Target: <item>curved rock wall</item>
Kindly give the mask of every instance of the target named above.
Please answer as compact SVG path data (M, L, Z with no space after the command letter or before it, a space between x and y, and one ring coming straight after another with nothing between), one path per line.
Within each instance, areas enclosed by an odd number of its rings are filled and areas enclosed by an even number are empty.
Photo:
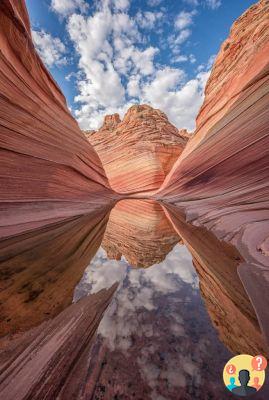
M204 103L197 118L197 130L169 174L156 197L161 198L166 202L178 204L185 208L188 220L197 225L202 225L211 230L220 238L235 245L246 262L240 266L238 271L256 309L262 327L269 340L269 310L263 306L269 299L265 299L266 283L269 279L269 260L268 256L269 230L269 68L269 0L262 0L248 9L233 25L228 39L224 42L218 55L206 88ZM261 286L265 289L261 294Z
M31 36L29 19L24 1L4 0L0 2L0 41L1 45L0 58L0 159L1 167L0 186L1 217L0 224L0 236L8 236L16 233L18 229L31 229L39 224L48 223L51 218L51 209L54 218L58 216L52 211L59 205L76 214L75 210L81 201L88 202L90 208L97 208L111 199L112 193L98 156L81 131L68 110L64 96L35 51ZM14 213L20 216L13 221Z

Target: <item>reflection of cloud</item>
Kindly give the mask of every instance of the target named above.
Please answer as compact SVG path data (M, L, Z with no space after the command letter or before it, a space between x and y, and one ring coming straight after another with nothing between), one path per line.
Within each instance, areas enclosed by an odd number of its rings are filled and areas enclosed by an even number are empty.
M152 294L152 290L164 293L177 291L179 287L179 280L191 285L194 289L198 287L198 279L192 264L192 259L186 247L181 245L176 245L172 251L167 256L164 262L154 265L146 270L140 269L131 269L124 257L119 261L107 259L105 250L100 248L88 267L75 291L74 297L74 301L78 301L82 297L91 293L96 293L102 289L111 287L113 283L123 281L124 277L129 280L128 293L128 299L133 301L132 309L137 308L142 305L148 309L154 308L151 301ZM130 288L136 288L137 292L135 297Z
M75 289L73 301L76 302L81 298L91 293L96 293L102 289L111 287L115 282L119 282L122 280L126 273L127 266L125 261L118 261L108 260L106 257L106 253L101 247L92 260L91 263L85 271L83 276L80 282Z
M161 350L157 340L153 340L153 344L149 347L144 347L141 352L143 354L137 358L137 363L139 366L140 372L146 382L152 389L151 398L154 400L159 397L157 395L158 386L161 386L159 382L166 382L168 392L172 392L174 388L186 388L188 380L193 385L197 387L200 383L201 378L200 375L200 367L196 360L193 360L191 354L186 355L171 351L166 353L166 357L163 361L161 365L156 363L153 356L153 355ZM185 353L183 349L181 353Z
M101 247L86 270L81 281L75 290L74 301L78 301L82 297L91 293L95 293L104 288L111 287L116 281L122 282L116 294L99 327L99 333L108 338L111 349L118 347L125 351L131 343L127 338L133 331L141 335L150 336L152 332L151 325L140 324L138 319L133 317L138 309L143 309L149 311L156 309L157 305L155 301L157 294L166 294L178 291L181 287L183 283L188 284L194 290L198 288L198 279L192 264L192 258L186 247L181 245L176 245L172 251L167 255L166 260L147 269L131 269L123 256L120 261L108 260L105 252ZM178 333L183 331L176 319L172 327L173 331Z
M127 349L127 344L131 345L131 341L126 338L134 333L146 337L152 336L152 326L144 323L140 324L139 317L135 314L140 310L153 311L159 306L155 300L161 294L165 295L179 291L184 283L190 286L192 290L198 290L198 279L192 265L192 258L185 246L176 245L173 250L169 253L164 262L155 265L147 269L135 269L125 268L125 278L110 306L100 324L98 332L108 339L111 350L117 348L123 351ZM174 332L182 333L185 331L179 325L178 318L181 316L176 316L172 328ZM94 279L94 275L89 272L89 278ZM155 332L155 336L159 333Z
M104 252L101 248L92 263L87 269L79 286L84 295L95 292L106 286L111 286L116 280L121 282L98 328L98 339L107 350L110 368L106 373L113 371L114 366L120 362L121 368L128 368L128 379L135 379L138 370L141 377L140 386L151 388L150 397L155 400L167 400L171 398L184 398L185 393L192 393L194 398L199 398L198 394L207 380L217 381L217 371L213 363L211 368L212 352L223 358L223 348L220 344L206 314L199 292L198 279L192 264L192 258L186 247L181 245L176 245L163 262L146 269L132 269L123 257L120 261L107 260ZM207 387L208 393L212 393L211 388ZM203 371L204 364L209 367Z
M192 296L196 297L198 292L198 279L192 264L192 258L185 246L176 245L163 262L147 269L127 269L125 277L103 319L98 330L99 335L105 340L111 351L119 351L131 358L140 372L142 378L152 390L150 398L162 400L168 399L162 391L162 384L167 385L168 392L185 388L188 381L197 386L200 381L199 367L193 355L186 351L186 344L189 335L181 310L185 308L185 304L192 302ZM196 344L196 354L206 350L203 337ZM164 353L161 363L156 358L156 354ZM142 341L142 346L135 344ZM166 345L170 339L172 344Z

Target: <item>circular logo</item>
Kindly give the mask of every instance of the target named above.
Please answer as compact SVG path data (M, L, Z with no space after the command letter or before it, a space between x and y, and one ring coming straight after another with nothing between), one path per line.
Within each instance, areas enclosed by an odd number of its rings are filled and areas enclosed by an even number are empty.
M237 396L244 397L254 394L261 389L265 381L265 370L267 366L267 361L265 357L261 355L254 356L244 354L233 357L226 364L223 371L223 377L224 383L227 389Z

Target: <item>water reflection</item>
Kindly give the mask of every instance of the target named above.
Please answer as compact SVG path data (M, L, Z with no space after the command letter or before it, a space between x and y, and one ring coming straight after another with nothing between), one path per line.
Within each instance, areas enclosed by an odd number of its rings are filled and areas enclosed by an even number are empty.
M104 210L83 216L74 217L64 221L0 241L0 337L12 333L22 332L41 323L45 320L56 316L72 302L74 288L81 278L85 269L100 246L109 215L109 208Z
M216 332L212 326L200 296L198 278L192 263L192 257L184 245L176 245L163 262L146 269L134 269L124 260L120 261L120 266L115 262L110 267L112 275L121 282L99 326L97 340L92 349L90 369L94 374L99 367L98 381L92 392L88 392L89 398L98 398L99 388L105 388L105 398L109 399L114 397L151 399L204 398L215 395L226 394L220 379L222 365L229 358L230 354L217 338ZM78 290L82 289L81 295L87 285L90 292L94 292L100 276L107 275L107 265L97 262L90 266L85 273ZM111 280L103 280L102 287L111 286ZM102 248L99 257L105 257ZM212 354L216 354L215 360L212 360Z
M104 237L102 242L102 246L106 251L108 258L113 259L120 260L122 255L134 267L147 267L164 260L166 256L180 239L178 235L167 218L161 205L154 201L150 200L130 200L119 201L111 212Z
M221 243L207 231L187 224L180 209L142 200L126 200L118 203L112 212L108 208L97 214L77 217L0 242L1 300L1 331L0 392L5 400L39 399L144 399L165 400L187 399L198 400L232 398L223 386L221 376L223 366L233 353L266 354L266 346L254 310L236 272L241 257L232 247ZM266 388L260 392L263 397L266 393Z

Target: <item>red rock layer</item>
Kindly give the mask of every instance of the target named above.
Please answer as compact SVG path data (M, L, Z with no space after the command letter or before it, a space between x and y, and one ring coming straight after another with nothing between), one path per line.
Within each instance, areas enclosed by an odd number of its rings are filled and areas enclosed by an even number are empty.
M87 202L90 208L97 208L111 199L112 194L106 177L97 154L88 142L68 110L65 99L59 88L47 70L36 52L32 41L29 20L24 0L1 0L0 5L0 122L1 128L0 137L1 189L0 194L1 210L5 212L0 222L0 236L8 236L17 232L15 225L25 224L25 229L34 228L40 219L46 223L52 218L50 213L60 201L62 207L66 207L68 213L72 208L74 215L76 206L82 201ZM15 213L24 215L13 221L12 217Z
M24 331L36 326L46 320L54 317L71 304L75 287L80 280L85 269L100 246L110 210L107 208L100 211L94 211L90 214L55 223L48 226L7 239L0 242L0 337L5 335Z
M269 228L269 59L269 0L261 0L246 11L233 25L229 37L223 44L216 60L205 91L205 100L197 118L197 129L165 181L157 197L162 197L167 202L180 204L185 207L188 219L198 225L203 225L210 229L220 238L231 242L235 245L247 263L239 267L239 273L253 302L263 328L269 341L269 309L264 306L269 299L264 297L268 292L269 270L268 246ZM263 288L263 298L261 298L261 288Z
M93 133L86 133L89 141L93 145L101 160L109 180L111 187L117 192L124 194L128 194L140 192L146 192L158 189L171 168L173 164L181 153L187 141L186 134L181 136L180 132L170 123L164 113L147 105L135 105L130 108L121 122L118 114L106 116L104 124L100 130Z
M118 202L111 212L103 240L101 245L107 253L108 258L113 259L120 260L122 255L133 267L147 267L159 263L164 260L166 256L180 239L169 222L161 206L156 202L149 200L142 200L131 199Z

